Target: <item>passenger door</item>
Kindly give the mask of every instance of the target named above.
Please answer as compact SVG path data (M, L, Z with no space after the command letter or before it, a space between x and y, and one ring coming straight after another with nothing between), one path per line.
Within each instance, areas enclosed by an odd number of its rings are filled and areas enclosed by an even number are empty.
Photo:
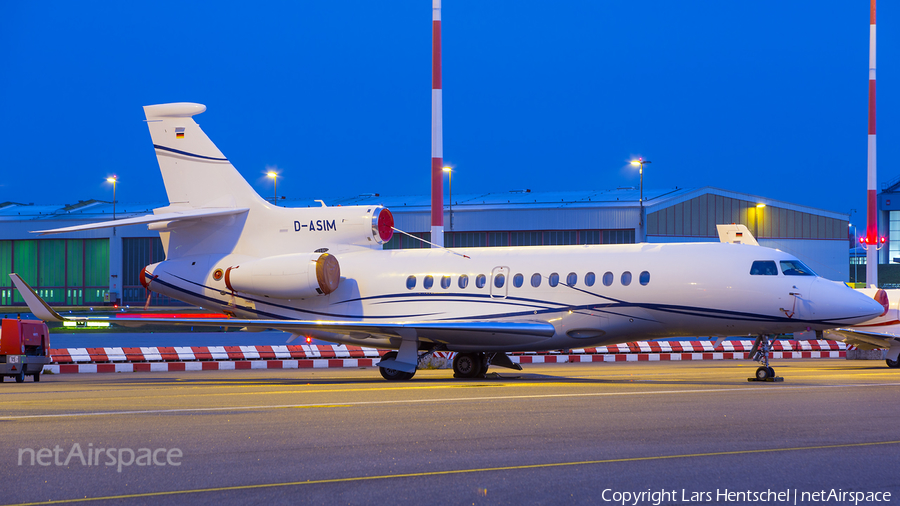
M511 281L509 278L510 271L509 267L499 266L492 269L490 284L490 294L492 298L506 298L508 294L508 286Z

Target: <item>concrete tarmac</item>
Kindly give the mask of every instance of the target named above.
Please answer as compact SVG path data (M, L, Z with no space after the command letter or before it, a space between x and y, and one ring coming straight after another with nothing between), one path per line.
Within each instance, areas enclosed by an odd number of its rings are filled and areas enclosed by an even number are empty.
M79 501L91 504L678 504L854 504L827 499L829 494L864 493L862 504L896 504L900 499L899 372L878 362L833 360L781 360L773 364L785 383L748 382L756 367L749 361L664 362L528 365L522 373L494 368L501 376L477 380L454 380L449 370L420 370L410 382L390 383L382 380L376 368L60 375L45 375L40 383L0 384L0 504Z

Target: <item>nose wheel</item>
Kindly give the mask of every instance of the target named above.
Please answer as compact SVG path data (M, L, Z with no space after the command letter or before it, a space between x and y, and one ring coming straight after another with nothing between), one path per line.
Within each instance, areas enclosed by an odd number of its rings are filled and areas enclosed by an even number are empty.
M757 338L754 343L753 347L750 352L750 358L760 363L761 367L756 370L755 377L747 379L749 381L774 382L783 382L784 378L776 376L773 368L769 364L769 354L771 350L771 342L768 335L761 334Z

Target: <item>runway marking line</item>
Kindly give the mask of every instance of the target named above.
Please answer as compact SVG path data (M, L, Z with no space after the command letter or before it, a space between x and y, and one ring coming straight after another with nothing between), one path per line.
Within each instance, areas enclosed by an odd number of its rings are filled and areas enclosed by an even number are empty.
M377 401L355 401L340 403L348 407L411 404L485 401L593 397L672 394L690 394L701 393L774 391L809 389L881 387L885 386L894 387L900 386L896 383L874 384L780 386L770 385L755 387L680 390L662 390L638 392L598 392L554 394L517 395L447 398L401 399ZM239 406L196 408L184 408L95 412L86 412L28 415L0 416L0 421L51 418L127 415L180 413L191 412L244 411L271 409L335 406L335 403L307 403L302 404Z
M330 405L306 405L290 406L275 408L278 409L303 409L326 408L351 407L353 405L341 404L334 404Z
M332 385L302 385L306 387L322 386L322 389L309 388L289 390L256 390L248 392L228 392L222 393L196 392L165 395L142 396L143 399L163 398L167 400L185 397L202 397L252 395L318 394L357 392L373 392L404 390L439 390L455 388L490 388L523 387L585 386L576 382L566 382L562 383L542 384L513 384L509 383L491 384L411 386L324 389ZM226 383L218 384L214 382L188 385L175 383L165 384L151 384L152 387L165 387L175 385L174 390L192 390L205 388L255 388L272 385L257 384L239 385L231 385ZM107 401L110 397L87 397L89 398L78 399L77 402L100 401ZM16 399L18 404L39 404L45 402L41 400ZM129 389L107 390L106 393L127 393L133 390L144 390L128 388ZM32 395L34 392L4 392L0 395ZM76 392L75 389L55 392L66 394Z
M93 497L53 500L37 502L5 504L1 506L31 506L87 502L169 496L184 494L193 494L297 486L357 482L380 480L454 475L562 467L664 460L673 459L756 454L843 448L891 445L900 444L900 440L888 441L785 448L778 448L671 455L552 463L450 470L390 475L363 476L302 481L206 488Z

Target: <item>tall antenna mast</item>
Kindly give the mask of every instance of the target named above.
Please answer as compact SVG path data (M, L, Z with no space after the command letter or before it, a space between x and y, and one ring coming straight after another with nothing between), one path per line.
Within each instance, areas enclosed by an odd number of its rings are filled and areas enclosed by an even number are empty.
M441 0L433 0L433 58L432 62L433 74L432 99L432 145L431 196L431 242L440 247L444 245L443 222L443 164L442 141L442 95L441 72Z
M876 0L870 0L870 32L868 128L867 183L867 230L865 242L866 250L866 283L867 287L878 286L878 251L882 243L879 239L877 207L877 182L876 159Z

